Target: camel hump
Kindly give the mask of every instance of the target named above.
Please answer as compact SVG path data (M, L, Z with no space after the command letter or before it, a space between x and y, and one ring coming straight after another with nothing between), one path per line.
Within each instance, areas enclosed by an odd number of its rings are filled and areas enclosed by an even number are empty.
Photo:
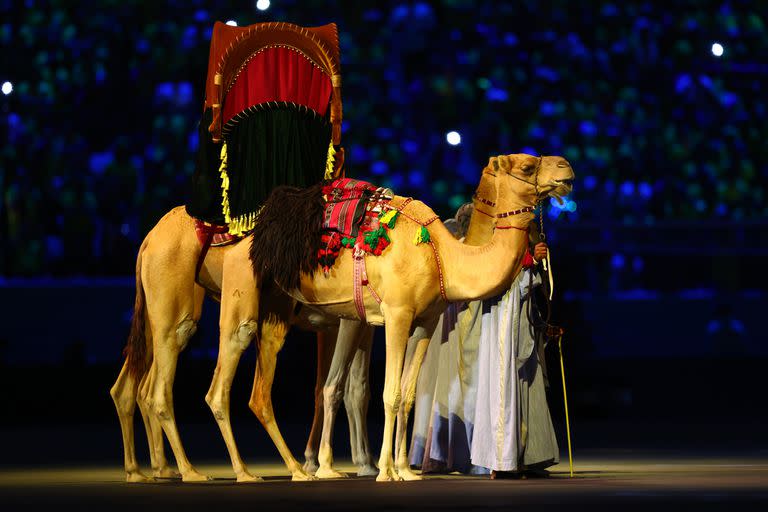
M392 206L407 218L423 226L427 226L440 217L427 205L421 201L409 197L395 196L388 204Z

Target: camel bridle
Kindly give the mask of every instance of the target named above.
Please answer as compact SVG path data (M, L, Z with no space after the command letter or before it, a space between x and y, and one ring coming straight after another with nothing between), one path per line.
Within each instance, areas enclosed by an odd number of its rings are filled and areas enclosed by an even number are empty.
M538 157L534 173L533 181L529 181L510 173L510 176L529 185L534 187L536 197L538 201L537 206L539 207L541 232L542 234L542 240L544 240L543 231L543 219L541 215L541 206L542 200L539 199L539 184L538 179L543 156ZM476 211L487 216L501 219L524 213L534 212L536 208L535 206L527 206L522 208L493 215L476 208ZM476 191L473 197L482 203L491 207L496 207L496 203L480 196ZM508 229L514 226L497 226L496 229Z

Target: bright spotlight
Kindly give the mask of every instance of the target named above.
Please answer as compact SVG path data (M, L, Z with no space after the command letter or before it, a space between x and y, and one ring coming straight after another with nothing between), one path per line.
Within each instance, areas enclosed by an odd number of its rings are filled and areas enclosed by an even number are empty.
M237 22L234 20L228 20L226 23L226 25L233 26L238 26Z
M723 55L724 51L724 47L719 43L713 43L711 49L713 55L717 57L719 57Z
M455 146L461 143L461 136L458 132L454 131L451 131L446 134L446 139L449 144Z
M7 81L2 84L2 93L5 95L9 95L13 90L13 85L11 82Z
M258 0L256 3L256 8L261 11L263 11L267 10L270 6L270 0Z

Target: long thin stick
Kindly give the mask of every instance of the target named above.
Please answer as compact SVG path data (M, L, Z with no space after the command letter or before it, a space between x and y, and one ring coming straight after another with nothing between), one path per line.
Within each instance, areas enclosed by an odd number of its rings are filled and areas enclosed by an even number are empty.
M562 335L560 335L558 339L558 345L560 357L561 375L562 377L565 412L567 435L568 449L570 472L570 477L574 477L570 429L569 420L568 403L567 396L566 385L562 347Z

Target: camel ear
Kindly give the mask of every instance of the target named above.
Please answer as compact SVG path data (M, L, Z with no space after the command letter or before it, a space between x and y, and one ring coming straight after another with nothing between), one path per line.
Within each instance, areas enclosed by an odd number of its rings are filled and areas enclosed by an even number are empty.
M501 155L498 158L502 170L508 172L512 170L514 166L514 161L515 163L514 157L506 155Z
M498 172L499 168L498 158L496 157L490 157L488 162L487 169L491 169L494 173Z

